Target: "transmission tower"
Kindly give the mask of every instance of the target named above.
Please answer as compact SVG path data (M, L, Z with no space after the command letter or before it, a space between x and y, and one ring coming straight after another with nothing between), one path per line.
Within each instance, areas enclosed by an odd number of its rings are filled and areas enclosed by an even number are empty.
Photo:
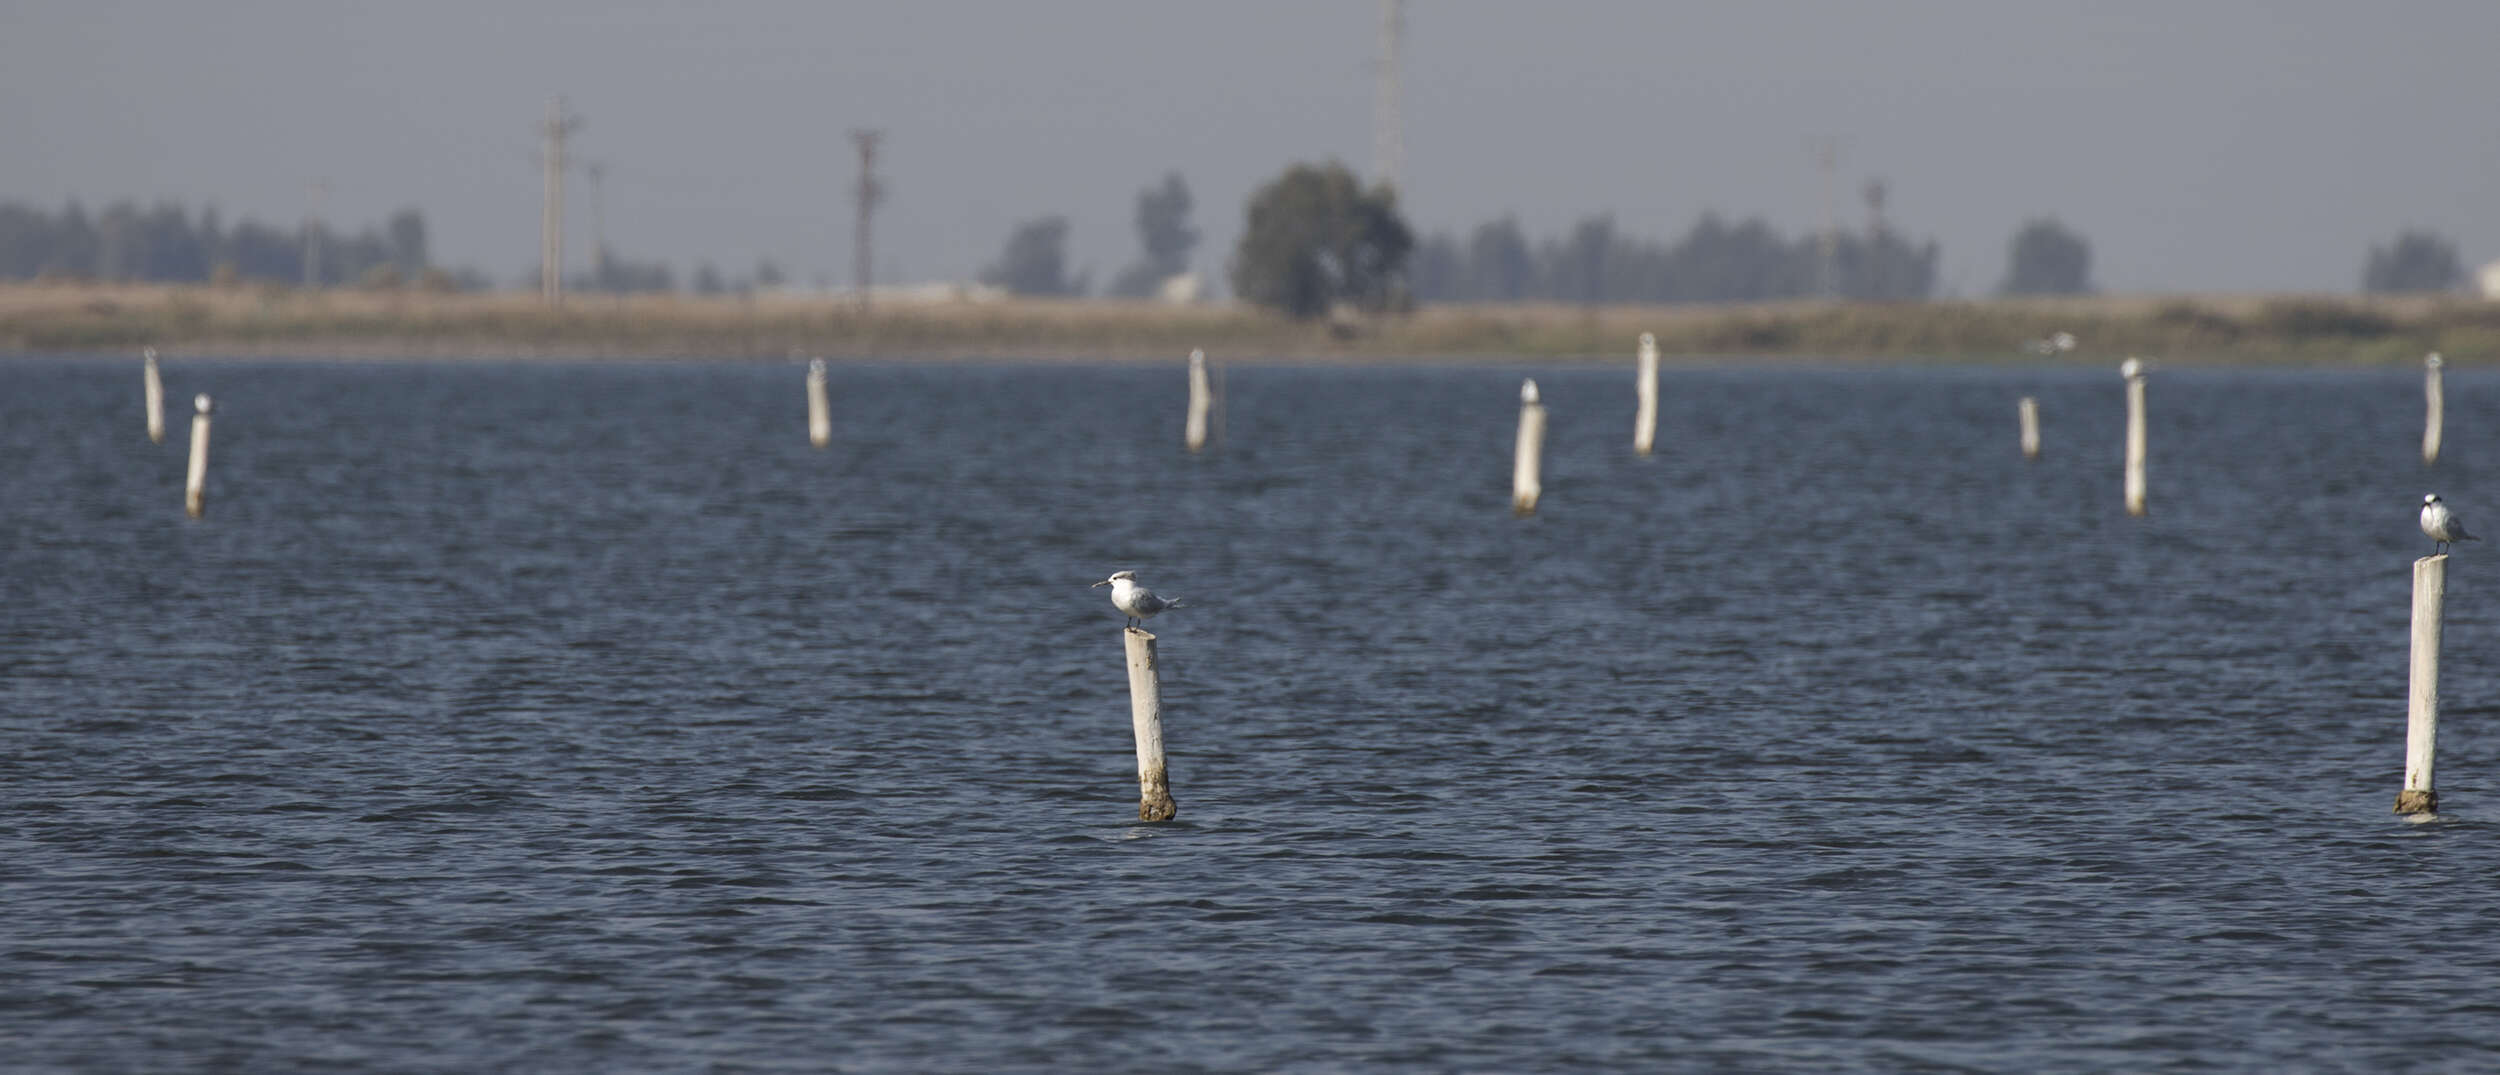
M1376 67L1374 171L1375 182L1394 189L1400 185L1404 160L1402 137L1400 67L1403 23L1402 0L1380 0L1380 54Z
M559 96L550 101L548 116L540 130L547 143L542 155L544 168L544 198L542 210L542 301L551 306L560 305L562 298L563 243L562 239L564 148L566 138L583 124L582 118L565 116L565 99Z
M854 280L859 305L864 309L870 302L872 271L871 217L873 208L885 193L874 172L874 160L884 132L872 129L854 129L849 133L859 155L859 177L854 190L856 209L855 225Z

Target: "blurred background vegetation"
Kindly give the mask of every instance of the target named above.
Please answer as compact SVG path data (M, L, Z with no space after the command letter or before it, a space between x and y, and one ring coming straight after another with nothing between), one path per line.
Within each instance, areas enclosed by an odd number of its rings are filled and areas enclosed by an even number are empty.
M341 232L311 217L290 228L168 203L50 210L0 202L0 348L71 351L153 345L251 353L778 355L1167 356L1193 348L1260 356L1592 356L1622 353L1640 332L1654 332L1669 353L2089 360L2136 352L2189 361L2411 361L2430 349L2470 362L2500 345L2500 305L2473 297L2453 243L2413 230L2362 253L2358 296L2097 296L2089 240L2046 214L2024 221L2007 242L2004 273L1985 300L1938 296L1939 244L1902 233L1886 217L1882 183L1863 187L1864 224L1785 236L1765 221L1704 213L1679 236L1647 236L1619 230L1610 214L1587 215L1558 236L1530 237L1513 216L1422 237L1403 218L1395 191L1328 162L1292 164L1249 196L1242 235L1219 276L1199 272L1193 197L1182 174L1168 172L1136 192L1137 255L1092 299L1093 273L1067 258L1068 218L1053 213L1018 223L978 280L858 294L796 287L768 260L735 277L702 262L681 286L671 266L619 256L599 240L562 305L435 261L421 210L404 208L378 224ZM2037 345L2061 332L2082 341L2073 351ZM1206 301L1220 278L1235 301Z

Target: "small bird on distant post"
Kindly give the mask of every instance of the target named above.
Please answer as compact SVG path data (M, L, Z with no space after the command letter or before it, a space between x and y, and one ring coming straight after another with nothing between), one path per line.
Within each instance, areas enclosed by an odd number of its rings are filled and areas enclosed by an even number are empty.
M2419 518L2421 531L2435 541L2435 555L2445 555L2454 542L2479 539L2467 532L2460 520L2449 509L2437 493L2425 495Z
M1093 586L1111 585L1111 602L1127 616L1129 627L1142 627L1143 620L1169 608L1180 607L1182 602L1176 599L1166 599L1137 583L1133 570L1120 570Z

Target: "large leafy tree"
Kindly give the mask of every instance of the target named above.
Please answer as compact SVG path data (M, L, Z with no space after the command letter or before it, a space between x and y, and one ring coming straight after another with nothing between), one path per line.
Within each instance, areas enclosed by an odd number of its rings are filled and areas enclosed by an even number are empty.
M1188 222L1193 202L1186 184L1177 172L1168 173L1159 185L1144 189L1138 193L1135 221L1142 250L1140 260L1121 272L1112 285L1111 294L1125 297L1151 297L1168 278L1189 271L1191 255L1200 235Z
M1010 235L998 261L981 274L980 280L1019 295L1051 297L1081 295L1087 285L1082 277L1072 279L1067 273L1065 247L1070 222L1063 216L1049 216L1021 223Z
M429 267L429 255L426 225L421 214L414 209L404 209L390 216L385 225L393 263L404 272L412 276Z
M2365 266L2363 285L2365 291L2382 293L2447 291L2455 288L2466 278L2454 245L2427 232L2407 231L2398 236L2390 247L2372 247Z
M1610 214L1586 217L1577 223L1567 238L1545 249L1546 275L1555 297L1570 302L1592 304L1604 302L1614 297L1609 288L1622 253L1618 248L1617 234Z
M1376 312L1405 302L1404 273L1415 239L1398 213L1394 191L1385 185L1365 189L1342 163L1319 165L1297 164L1255 192L1248 204L1246 224L1231 266L1233 289L1240 298L1304 318L1324 315L1339 301Z
M1471 236L1468 247L1468 268L1463 278L1469 291L1464 298L1497 301L1516 301L1529 297L1536 269L1527 239L1515 217L1506 217L1480 225Z
M2091 291L2089 243L2051 218L2029 220L2009 243L2007 273L1998 290L2008 296L2080 294Z

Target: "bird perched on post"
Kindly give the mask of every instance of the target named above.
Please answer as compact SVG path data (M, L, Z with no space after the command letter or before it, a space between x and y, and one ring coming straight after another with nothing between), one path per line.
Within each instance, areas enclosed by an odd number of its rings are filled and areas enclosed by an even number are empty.
M2421 531L2435 541L2435 555L2444 555L2454 542L2479 539L2467 532L2460 520L2449 509L2437 493L2425 495L2419 518Z
M1182 602L1176 599L1166 599L1137 583L1133 570L1120 570L1093 586L1111 585L1111 602L1128 617L1127 627L1142 627L1143 620L1169 608L1180 607Z

